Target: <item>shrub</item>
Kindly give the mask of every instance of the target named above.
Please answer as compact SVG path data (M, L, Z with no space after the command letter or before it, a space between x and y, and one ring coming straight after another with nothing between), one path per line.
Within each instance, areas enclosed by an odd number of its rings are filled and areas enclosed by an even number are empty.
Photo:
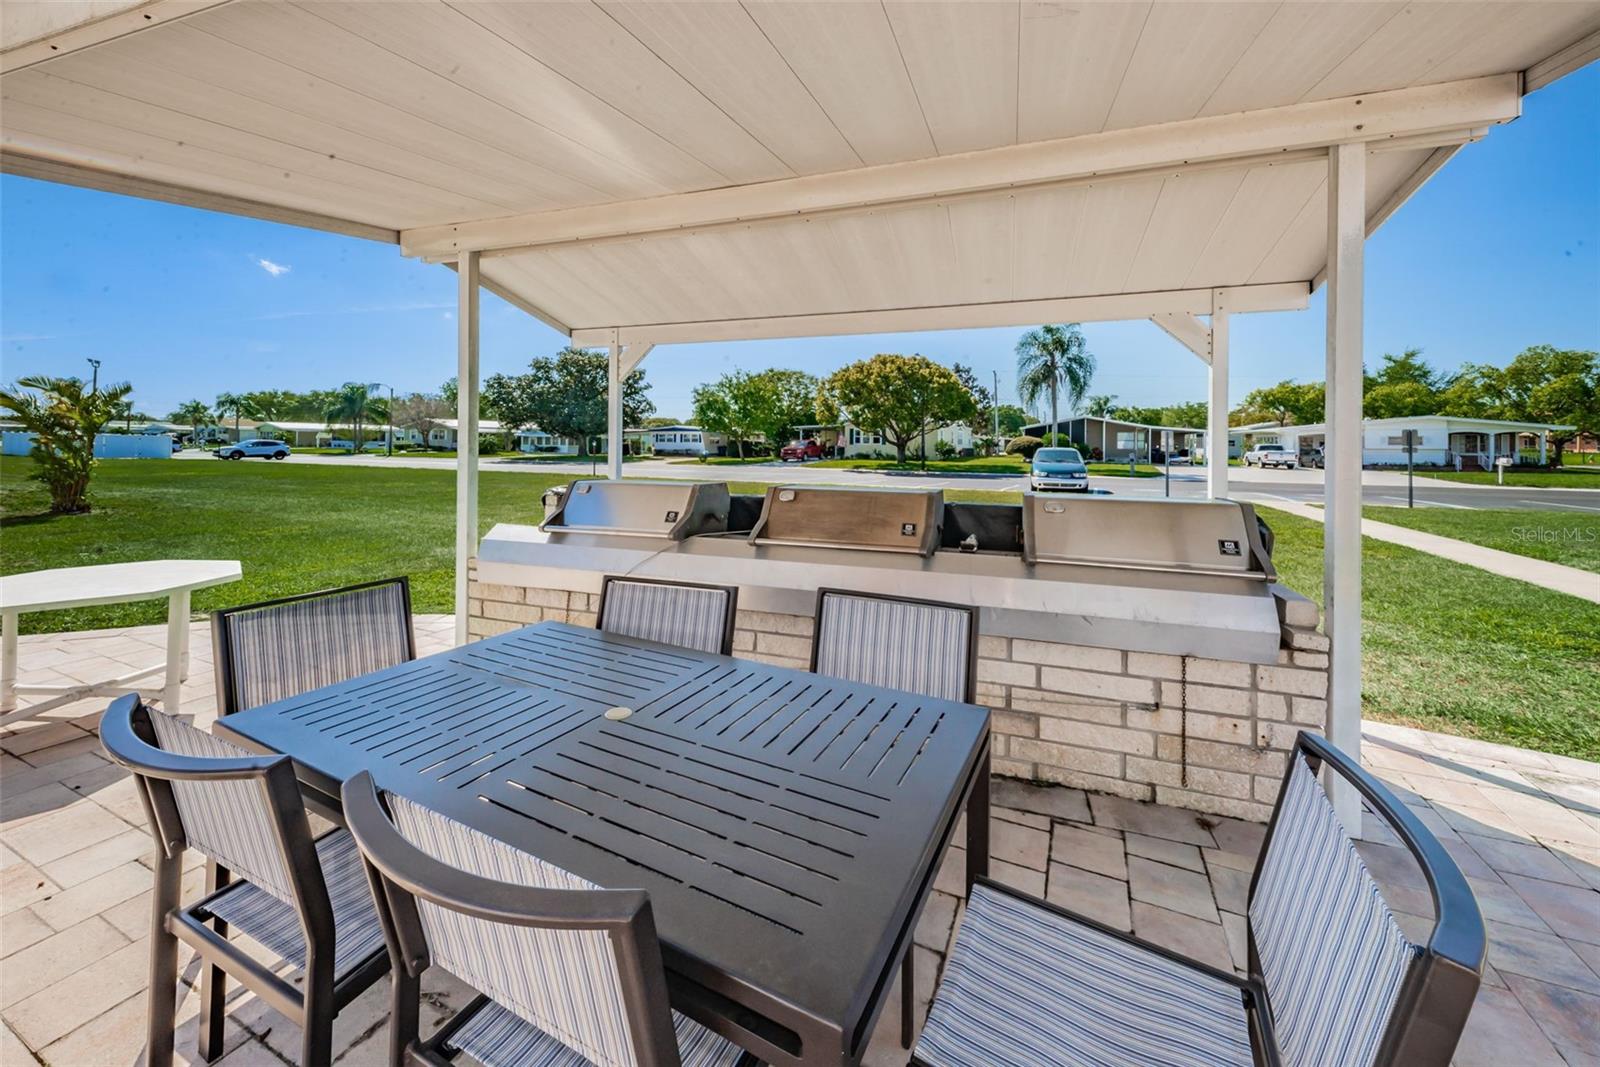
M1025 459L1031 460L1035 452L1045 444L1039 437L1022 435L1013 438L1006 444L1006 453L1020 455Z
M976 438L974 443L977 453L987 456L993 455L997 447L998 442L994 437L986 436L981 436Z
M949 441L945 440L939 440L935 443L934 450L939 459L949 460L956 456L959 451L955 445Z

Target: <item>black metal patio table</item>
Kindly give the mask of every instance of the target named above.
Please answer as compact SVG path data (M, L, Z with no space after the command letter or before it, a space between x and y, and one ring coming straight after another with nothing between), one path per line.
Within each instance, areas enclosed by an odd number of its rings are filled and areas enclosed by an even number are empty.
M411 798L599 884L650 891L675 1007L774 1064L853 1064L859 1062L964 807L968 881L987 872L989 714L982 708L553 623L542 623L218 720L216 731L252 749L290 754L309 800L336 812L341 781L366 768L382 788Z

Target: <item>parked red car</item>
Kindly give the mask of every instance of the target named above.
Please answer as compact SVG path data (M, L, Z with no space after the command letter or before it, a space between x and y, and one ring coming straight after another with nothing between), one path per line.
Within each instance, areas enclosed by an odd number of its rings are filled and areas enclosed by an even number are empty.
M803 462L822 458L823 452L822 448L818 441L812 439L791 442L780 450L780 460L784 462L792 460Z

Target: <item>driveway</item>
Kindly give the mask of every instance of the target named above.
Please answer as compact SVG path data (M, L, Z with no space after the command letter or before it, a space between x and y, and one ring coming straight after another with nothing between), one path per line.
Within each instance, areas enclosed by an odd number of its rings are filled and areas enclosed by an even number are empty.
M891 471L855 471L798 464L705 465L668 460L644 460L626 464L630 477L866 486L870 485L1017 492L1027 487L1020 475L961 475ZM1419 476L1415 480L1415 499L1419 506L1565 511L1600 513L1600 491L1486 486L1450 483ZM1230 495L1239 499L1271 504L1275 501L1323 502L1323 470L1230 468ZM1173 466L1169 479L1092 476L1090 488L1122 496L1205 497L1205 469ZM285 463L454 470L454 459L404 455L386 457L379 455L338 456L294 454ZM482 460L481 470L575 476L603 473L603 462L558 462L495 458ZM1405 506L1406 476L1400 472L1363 471L1363 502L1370 505ZM178 459L216 461L209 454L191 451L177 454Z

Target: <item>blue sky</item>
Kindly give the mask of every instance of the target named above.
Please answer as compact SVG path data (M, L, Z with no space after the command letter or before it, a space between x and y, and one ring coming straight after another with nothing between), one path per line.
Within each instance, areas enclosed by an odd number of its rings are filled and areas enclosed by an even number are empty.
M401 391L435 388L454 372L454 280L450 270L405 259L391 246L7 176L0 179L0 379L33 373L87 374L86 357L101 358L104 378L132 380L139 408L161 416L185 400L250 389L333 387L346 380L382 381ZM1385 352L1419 345L1436 365L1452 370L1464 361L1502 363L1531 343L1600 349L1600 66L1591 66L1526 99L1523 117L1464 150L1368 242L1365 336L1369 365ZM687 418L693 386L731 368L797 367L821 374L876 351L902 351L975 365L985 382L998 370L1003 395L1013 396L1015 328L658 348L645 365L660 414ZM1199 362L1146 322L1085 326L1100 367L1093 390L1140 406L1203 398L1206 378ZM1232 398L1284 378L1322 378L1324 314L1320 290L1308 312L1238 316L1232 334ZM482 370L513 372L564 343L559 334L485 293L482 329Z

